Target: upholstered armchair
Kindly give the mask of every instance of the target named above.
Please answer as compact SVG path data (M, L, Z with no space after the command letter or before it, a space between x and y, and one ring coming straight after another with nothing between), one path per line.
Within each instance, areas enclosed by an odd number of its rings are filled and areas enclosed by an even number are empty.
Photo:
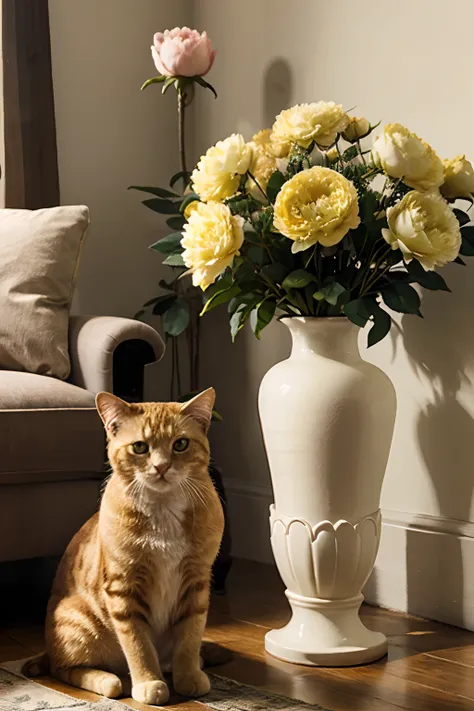
M69 326L69 350L71 362L71 373L67 382L50 377L26 372L0 370L0 562L60 555L73 535L97 507L100 491L106 472L105 438L102 424L95 408L95 394L102 390L113 392L127 400L142 400L145 365L161 359L165 347L158 333L147 324L124 318L71 316Z

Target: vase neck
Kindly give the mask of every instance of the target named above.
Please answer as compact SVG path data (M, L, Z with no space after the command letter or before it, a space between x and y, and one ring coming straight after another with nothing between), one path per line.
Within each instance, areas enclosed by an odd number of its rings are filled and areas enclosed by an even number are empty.
M361 360L358 345L358 328L345 318L340 317L334 318L315 318L296 317L281 320L289 329L292 336L292 357L296 357L310 353L341 362L352 362Z

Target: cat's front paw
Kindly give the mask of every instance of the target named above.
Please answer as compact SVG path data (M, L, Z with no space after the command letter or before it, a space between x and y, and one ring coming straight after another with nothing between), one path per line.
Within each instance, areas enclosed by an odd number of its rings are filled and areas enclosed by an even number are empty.
M183 674L175 674L173 680L174 689L180 695L192 698L198 698L209 693L211 686L208 676L200 670L192 672L188 672Z
M154 680L133 685L132 690L132 698L141 703L151 705L162 705L167 703L169 699L169 690L167 684L161 680Z

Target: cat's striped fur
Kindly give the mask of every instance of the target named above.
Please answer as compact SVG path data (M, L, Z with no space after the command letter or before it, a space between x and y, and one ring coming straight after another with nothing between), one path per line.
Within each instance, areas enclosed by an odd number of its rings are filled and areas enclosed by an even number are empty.
M71 541L59 566L48 608L46 627L46 648L52 675L65 682L113 698L126 692L125 682L130 673L133 699L148 704L164 704L170 694L163 678L163 668L170 667L175 691L187 696L197 697L209 692L209 679L200 667L200 648L208 610L211 567L218 551L223 529L223 510L208 474L209 448L207 433L214 402L214 392L211 388L184 405L153 403L130 405L107 393L98 394L97 405L108 434L108 451L113 473L106 486L99 512L88 521ZM185 451L174 451L173 446L179 439L188 441ZM135 453L132 444L146 443L147 453Z

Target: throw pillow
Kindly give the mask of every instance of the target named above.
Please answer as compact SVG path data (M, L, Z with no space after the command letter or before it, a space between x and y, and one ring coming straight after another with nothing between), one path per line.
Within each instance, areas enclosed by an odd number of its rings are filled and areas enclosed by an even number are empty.
M80 251L89 222L89 212L86 206L63 206L36 210L10 209L0 209L0 369L24 371L66 379L71 371L68 350L68 331L69 313Z

